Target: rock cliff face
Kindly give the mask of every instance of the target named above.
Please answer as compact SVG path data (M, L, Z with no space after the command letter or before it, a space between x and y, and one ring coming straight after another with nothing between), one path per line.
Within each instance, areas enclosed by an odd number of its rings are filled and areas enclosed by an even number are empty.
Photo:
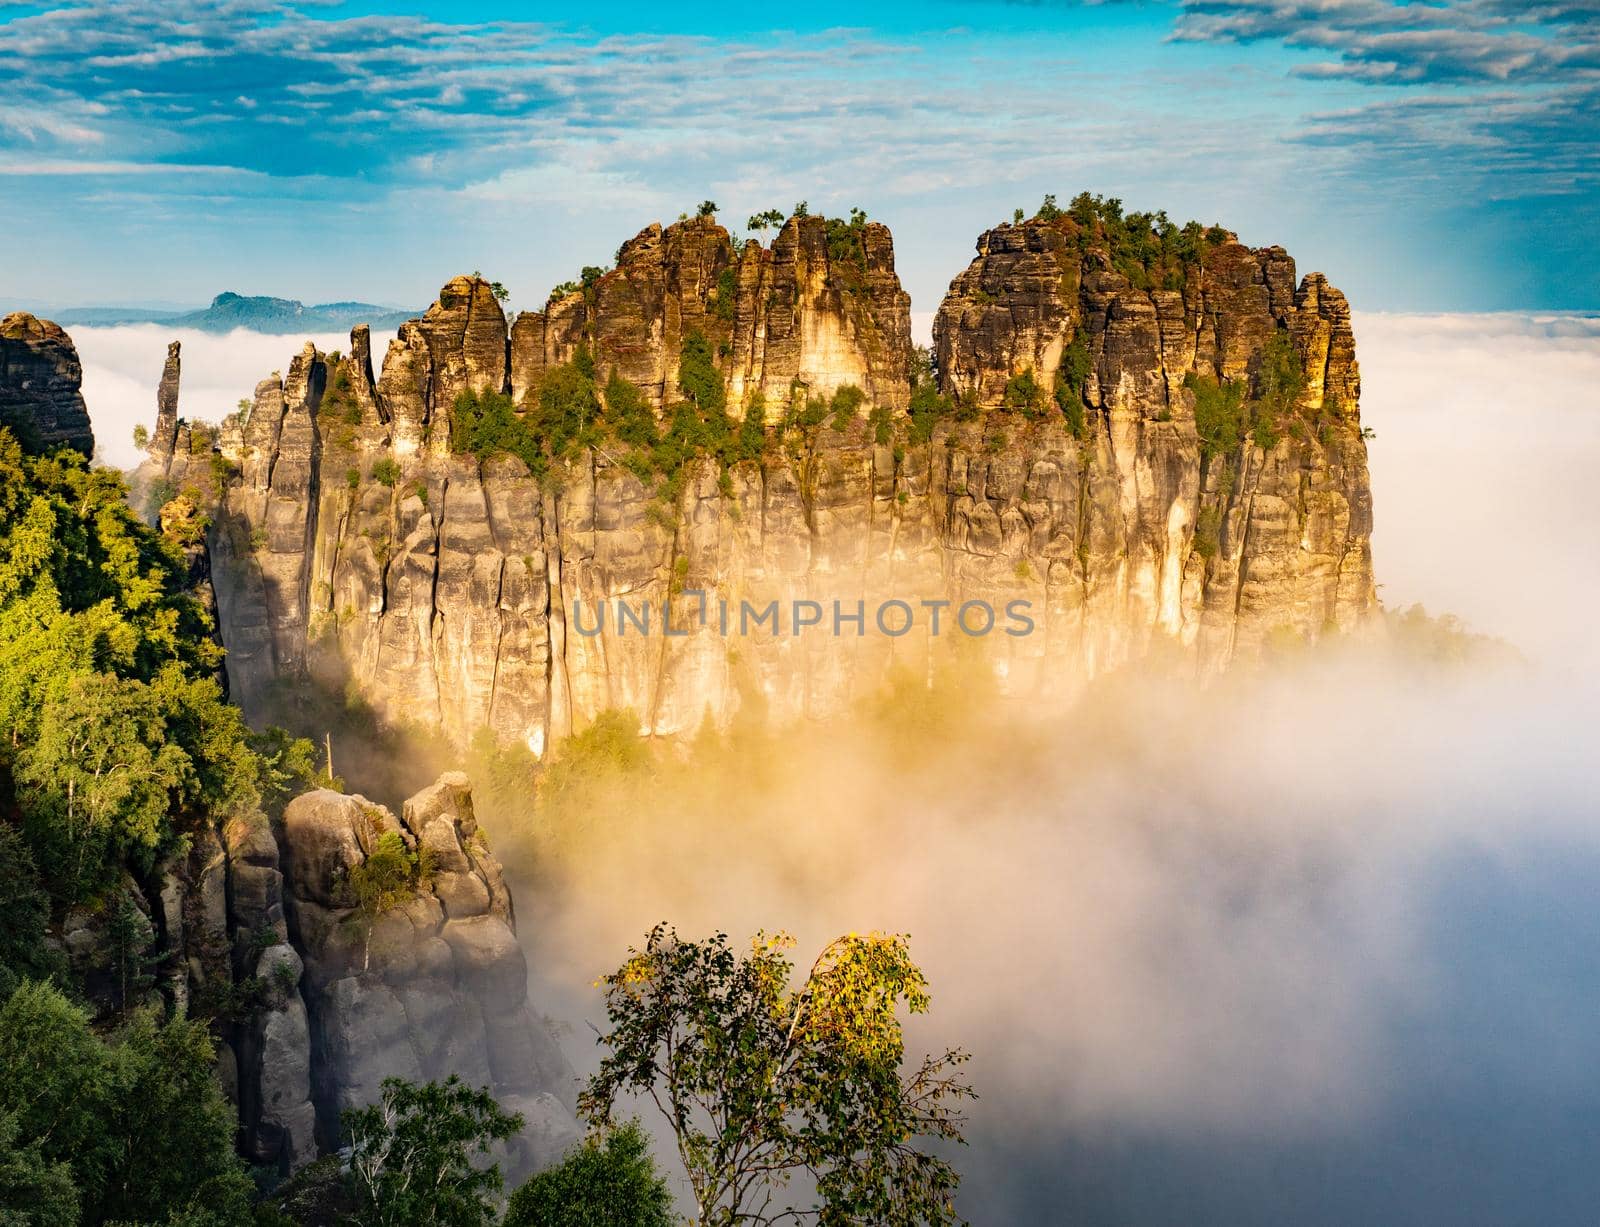
M736 254L728 232L709 218L647 228L619 249L617 268L585 290L564 295L539 313L520 313L510 330L510 392L520 402L550 366L571 360L580 342L590 344L598 365L633 382L658 409L678 398L678 363L684 340L696 331L717 347L733 402L741 405L748 393L761 392L771 413L780 412L796 384L823 395L849 383L864 389L870 401L903 411L909 394L910 302L895 273L892 239L886 226L870 222L849 235L849 244L830 243L827 220L809 216L789 219L770 248L749 241ZM460 299L465 285L459 278L442 292L439 307ZM490 317L486 287L477 294L478 319ZM498 389L489 362L477 364L486 385Z
M520 1171L555 1160L577 1137L574 1074L527 1004L527 966L517 941L510 894L476 824L466 776L449 774L405 803L401 817L365 799L322 790L297 797L284 810L282 833L288 879L287 918L296 949L303 952L311 1031L310 1084L324 1147L337 1146L339 1111L377 1100L383 1078L442 1079L454 1073L473 1086L489 1085L502 1104L528 1121L512 1166ZM402 900L376 916L358 909L355 880L385 835L397 835L412 860L415 881L397 888Z
M1195 647L1203 668L1215 668L1279 628L1307 636L1352 625L1375 605L1370 548L1372 514L1365 445L1358 414L1360 384L1348 304L1320 273L1296 283L1294 261L1279 247L1251 250L1231 240L1218 243L1175 289L1136 288L1098 246L1080 247L1070 220L1037 220L990 230L978 241L978 257L952 284L934 323L936 362L945 391L986 411L1001 408L1019 376L1058 388L1076 342L1082 356L1082 396L1091 424L1079 447L1057 435L1018 464L1009 458L968 469L965 493L953 506L969 533L1004 543L1007 506L1022 512L1011 533L1044 541L1069 618L1083 626L1091 654L1112 661L1126 654L1125 639L1155 632ZM1207 457L1196 428L1197 374L1224 387L1259 385L1269 341L1286 335L1304 382L1280 421L1240 446Z
M1371 517L1353 341L1345 299L1315 273L1299 283L1284 252L1210 241L1168 288L1142 288L1114 253L1059 219L993 229L941 305L934 334L937 388L915 385L908 308L885 227L794 217L771 246L733 244L709 218L647 229L620 249L618 268L508 325L486 281L457 277L423 317L403 326L375 377L361 328L348 356L302 351L284 379L259 384L250 413L222 430L220 454L236 471L219 495L212 559L233 694L257 713L275 680L315 671L356 688L389 718L433 724L461 743L483 728L539 749L608 708L632 708L650 732L678 735L753 705L777 719L826 715L898 663L920 669L954 636L961 604L1025 602L1033 633L982 638L1002 685L1017 695L1059 693L1161 646L1203 675L1283 632L1307 638L1356 624L1375 604L1368 541ZM676 473L652 473L615 437L558 458L541 481L516 457L452 452L450 419L461 392L506 393L528 414L551 370L587 351L601 386L614 372L636 387L665 424L687 393L678 381L685 340L706 338L734 415L758 412L770 426L757 458L687 461ZM875 619L881 601L912 606L915 629L902 638ZM791 634L794 600L820 602L822 627ZM616 600L655 615L651 634L618 624ZM817 398L853 386L865 394L831 414ZM775 599L782 627L740 618ZM1273 369L1285 354L1298 373L1285 394ZM670 636L661 633L660 603L678 597ZM1234 419L1225 441L1213 420L1217 403ZM1197 400L1210 394L1204 431L1196 429Z
M95 439L81 391L82 369L71 338L57 325L22 312L14 312L0 319L0 424L11 427L25 446L47 449L65 445L92 456Z
M90 1000L109 1010L160 1001L214 1024L222 1082L239 1109L242 1150L255 1163L289 1173L338 1145L339 1111L376 1101L383 1078L440 1079L456 1073L473 1086L489 1086L503 1105L524 1115L526 1126L505 1157L510 1171L519 1175L554 1160L576 1139L575 1076L527 998L527 966L517 941L511 896L475 822L467 777L449 773L405 803L401 817L358 796L315 790L291 801L277 824L258 812L197 832L188 853L157 866L147 882L125 881L115 915L85 910L66 916L61 942ZM383 835L398 835L410 869L379 902L362 910L355 884ZM129 967L159 969L154 978L129 977Z

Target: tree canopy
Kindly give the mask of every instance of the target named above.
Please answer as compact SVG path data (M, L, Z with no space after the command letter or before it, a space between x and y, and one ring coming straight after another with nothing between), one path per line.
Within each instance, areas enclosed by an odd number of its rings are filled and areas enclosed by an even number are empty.
M954 1049L905 1070L900 1011L922 1013L930 1005L926 980L909 955L908 939L899 935L848 935L826 946L800 984L791 988L790 938L758 934L741 956L721 933L702 941L683 940L663 924L603 982L610 1030L600 1038L607 1054L579 1098L580 1111L597 1127L610 1126L620 1100L635 1096L655 1105L671 1129L693 1194L697 1223L711 1227L810 1220L820 1223L958 1223L952 1200L959 1177L948 1160L917 1145L922 1141L960 1142L963 1119L956 1102L973 1094L957 1070L967 1055ZM815 1190L789 1205L786 1185L803 1174Z
M511 1197L502 1227L672 1227L674 1220L672 1194L665 1180L657 1173L649 1152L648 1139L636 1121L630 1121L590 1139L572 1151L561 1163L528 1179Z

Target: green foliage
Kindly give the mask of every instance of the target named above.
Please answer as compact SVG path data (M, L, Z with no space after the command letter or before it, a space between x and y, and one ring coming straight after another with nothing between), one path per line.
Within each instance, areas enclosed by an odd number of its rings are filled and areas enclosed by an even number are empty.
M1229 455L1238 448L1244 436L1244 387L1235 381L1219 381L1214 377L1192 372L1186 377L1184 386L1193 394L1195 402L1195 422L1203 459Z
M632 448L654 448L659 441L659 432L654 412L641 391L632 383L613 370L604 390L604 411L606 420L619 441Z
M49 984L27 983L0 1006L0 1170L23 1164L58 1206L66 1203L63 1175L68 1172L86 1223L171 1221L227 1227L249 1219L250 1182L233 1151L234 1115L212 1073L214 1047L203 1023L182 1019L160 1022L153 1013L141 1012L108 1041L93 1034L86 1013ZM5 1205L4 1176L0 1174L0 1208Z
M577 816L572 802L587 795L589 790L637 771L649 761L648 747L639 733L639 719L632 710L613 710L602 711L588 727L561 742L540 783L538 797L541 809L555 821Z
M731 265L722 270L719 274L714 296L711 303L713 314L724 322L731 323L734 317L737 293L737 277L735 269Z
M877 446L887 446L893 439L894 422L890 411L886 406L878 405L872 408L868 419L874 442Z
M401 473L399 466L392 457L383 457L374 463L372 470L372 477L384 486L390 488L394 487L400 479Z
M142 452L148 449L150 441L150 433L146 426L141 423L134 426L132 434L132 441L136 449Z
M1196 520L1193 543L1193 549L1203 559L1209 562L1218 552L1220 545L1220 534L1222 519L1221 511L1215 507L1208 507L1201 510Z
M493 1198L503 1183L498 1164L480 1165L495 1143L511 1138L523 1127L521 1115L504 1112L486 1090L470 1088L453 1076L443 1083L413 1084L394 1078L384 1080L380 1101L367 1107L344 1112L342 1119L355 1209L349 1221L359 1227L411 1227L419 1223L441 1227L487 1227L497 1221Z
M1305 384L1303 362L1289 334L1285 331L1275 331L1260 353L1256 382L1256 393L1252 407L1252 437L1257 446L1267 449L1274 447L1281 437L1280 425L1296 412Z
M675 1221L670 1188L654 1167L645 1134L636 1121L629 1121L576 1148L558 1165L535 1176L518 1188L510 1200L502 1227L671 1227Z
M469 390L457 397L451 422L451 446L453 451L473 453L482 461L508 454L521 458L534 475L541 475L547 468L547 458L530 424L517 413L510 397L499 393L479 393ZM553 395L553 399L562 400L559 388Z
M1402 664L1441 667L1526 666L1526 662L1517 650L1503 640L1473 632L1454 615L1430 615L1422 605L1414 604L1404 609L1384 609L1382 626L1390 646Z
M866 400L866 395L857 385L847 384L835 390L828 402L828 409L831 419L831 425L834 431L843 433L856 418L860 407Z
M1122 201L1082 192L1073 198L1066 210L1059 209L1054 196L1046 196L1035 218L1067 229L1082 249L1098 246L1107 250L1114 268L1138 288L1182 290L1192 272L1204 267L1213 248L1233 239L1221 226L1205 227L1193 220L1180 226L1170 220L1164 211L1124 213Z
M764 395L758 391L749 395L739 429L738 453L741 459L754 459L759 457L765 449L767 440L765 426L766 403Z
M29 849L21 834L0 819L0 917L6 918L0 926L0 1003L8 997L25 978L43 978L58 970L59 959L52 956L45 944L49 912L49 900L41 884Z
M1286 425L1298 437L1304 433L1304 423L1298 418L1298 402L1304 388L1304 373L1301 359L1287 332L1275 332L1263 348L1258 361L1254 396L1246 403L1246 385L1238 381L1219 381L1214 377L1192 372L1185 378L1185 385L1194 395L1196 428L1203 460L1232 454L1248 437L1255 446L1269 451L1280 442Z
M248 744L259 765L261 804L269 813L277 814L290 799L304 792L323 787L340 788L341 782L318 767L318 747L307 738L293 736L281 728L270 726L261 732L248 734Z
M233 1224L247 1217L252 1186L232 1148L236 1117L213 1073L214 1047L204 1022L178 1019L159 1024L152 1013L140 1012L112 1046L111 1107L101 1121L110 1123L111 1161L101 1203L107 1220L158 1221L175 1212L192 1216L195 1223Z
M1086 442L1089 437L1087 410L1084 397L1085 387L1092 366L1087 334L1080 322L1071 340L1064 350L1057 373L1054 399L1066 422L1069 431L1079 442Z
M648 1095L662 1110L676 1138L694 1198L697 1222L709 1227L772 1221L786 1212L762 1209L795 1172L807 1171L815 1182L815 1213L822 1222L956 1223L951 1200L959 1176L945 1159L916 1148L920 1139L960 1142L962 1118L951 1102L973 1093L954 1071L966 1055L953 1050L903 1073L904 1043L899 1012L923 1013L930 1004L925 979L910 957L906 938L895 935L850 935L827 946L800 985L791 989L790 938L757 935L748 955L738 956L722 934L694 943L659 925L618 970L603 979L610 1030L601 1039L608 1053L580 1096L579 1109L595 1126L609 1125L619 1097Z
M1276 447L1282 437L1275 419L1265 412L1253 416L1251 424L1251 438L1256 447L1269 451Z
M39 1140L21 1141L14 1116L0 1113L0 1225L21 1227L77 1227L80 1222L79 1195L68 1163L46 1159Z
M727 404L722 376L715 366L711 346L702 333L693 330L685 339L681 350L678 383L685 396L704 414L723 413Z
M826 234L831 267L844 274L846 286L859 286L866 271L866 251L864 233L868 217L860 208L853 208L848 219L826 218Z
M1030 365L1025 370L1009 379L1003 393L1002 405L1007 410L1020 413L1029 418L1037 417L1045 405L1045 391L1035 377L1033 369Z
M908 438L912 444L924 444L930 440L939 420L953 414L955 408L948 399L939 393L934 375L931 353L924 345L914 348L911 367L912 389L910 398Z
M89 469L70 451L47 458L27 458L10 436L0 432L0 794L14 797L18 826L49 893L65 902L87 898L114 879L119 862L147 865L180 836L187 824L248 808L257 800L259 772L238 711L225 703L214 675L221 656L207 613L187 590L187 564L178 549L131 514L119 474Z
M345 886L350 901L367 927L380 915L414 897L424 875L425 865L421 856L409 849L398 831L389 831L378 834L363 861L350 869Z
M746 229L758 233L770 229L778 229L782 227L786 219L781 210L775 209L770 209L760 213L752 215L746 223Z
M700 218L710 218L714 217L718 210L718 206L714 201L708 200L703 200L697 208L696 216Z
M553 288L548 297L548 301L554 301L579 292L590 294L597 282L608 272L605 268L597 266L584 266L578 279L564 282Z

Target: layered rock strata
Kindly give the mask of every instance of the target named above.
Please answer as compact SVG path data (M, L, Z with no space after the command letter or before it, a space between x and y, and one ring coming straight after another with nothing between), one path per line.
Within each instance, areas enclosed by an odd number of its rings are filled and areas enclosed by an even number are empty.
M403 326L375 375L363 329L346 357L303 350L284 377L260 384L249 414L223 428L220 454L236 470L220 495L212 555L233 692L257 714L274 680L322 671L393 719L434 725L461 744L482 728L540 749L608 708L632 708L648 732L672 736L754 707L777 719L824 715L873 686L891 664L928 669L964 602L1025 603L1033 633L981 640L1004 687L1017 695L1058 694L1152 651L1208 674L1281 632L1307 639L1355 625L1375 604L1370 555L1371 512L1349 308L1319 274L1299 281L1283 250L1213 242L1170 290L1137 286L1103 247L1041 219L989 231L938 311L934 368L947 411L913 420L909 311L886 228L792 218L771 247L733 243L709 218L647 229L620 249L618 268L508 324L487 281L457 277L424 316ZM756 410L775 423L758 460L689 462L679 474L644 473L616 440L564 458L540 481L517 458L452 451L451 417L461 392L505 393L527 414L551 369L587 351L601 385L615 373L635 386L665 422L685 395L678 382L685 339L699 333L713 352L734 416ZM1197 433L1195 377L1255 398L1272 345L1289 348L1304 377L1278 423L1217 450ZM850 413L793 424L794 406L852 385L865 393ZM913 634L883 633L874 613L894 599L916 610ZM788 615L795 600L822 604L823 629L795 636ZM655 611L653 634L618 625L616 601ZM739 617L776 599L786 614L780 629ZM677 596L671 636L661 634L661 603ZM948 602L939 635L923 602ZM591 634L600 606L609 604L610 626Z
M1058 592L1090 631L1091 650L1115 660L1125 653L1120 639L1156 633L1195 649L1203 668L1215 668L1281 629L1306 637L1353 625L1376 605L1370 549L1372 511L1365 442L1359 419L1360 382L1348 303L1318 272L1296 282L1294 262L1282 248L1250 249L1232 240L1218 244L1183 279L1182 289L1137 288L1098 248L1077 245L1070 222L1034 220L989 231L978 241L978 257L952 284L934 322L935 358L945 392L985 410L999 409L1024 373L1044 388L1056 387L1075 341L1088 356L1081 392L1093 426L1083 446L1048 445L1011 474L1025 531L1085 551ZM1275 443L1250 438L1236 451L1207 457L1197 434L1193 375L1244 388L1259 385L1267 343L1281 333L1289 338L1304 380L1291 413L1274 427ZM985 465L980 484L967 483L972 508L1008 491L1004 472L995 491ZM1063 531L1062 514L1080 519L1081 532ZM1067 552L1045 547L1056 568Z
M64 445L91 456L94 449L93 432L81 391L82 369L76 350L68 334L58 325L23 312L14 312L0 319L0 425L11 427L25 446L45 450Z

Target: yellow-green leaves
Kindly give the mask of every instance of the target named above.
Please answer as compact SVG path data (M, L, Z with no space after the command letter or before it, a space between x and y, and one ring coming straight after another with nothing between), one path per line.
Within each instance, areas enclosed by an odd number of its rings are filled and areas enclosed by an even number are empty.
M600 1039L608 1054L580 1097L579 1108L597 1129L610 1126L618 1100L639 1095L654 1103L672 1130L694 1197L698 1225L785 1222L793 1212L826 1223L956 1223L951 1197L958 1179L948 1161L916 1148L922 1139L960 1140L962 1119L952 1104L972 1092L953 1072L966 1056L953 1050L905 1072L901 1013L928 1009L927 982L911 958L905 934L849 934L828 945L798 985L786 952L796 944L787 933L757 933L741 957L723 934L690 942L662 924L602 982L611 1030ZM786 1195L788 1180L802 1171L814 1182L815 1194Z

